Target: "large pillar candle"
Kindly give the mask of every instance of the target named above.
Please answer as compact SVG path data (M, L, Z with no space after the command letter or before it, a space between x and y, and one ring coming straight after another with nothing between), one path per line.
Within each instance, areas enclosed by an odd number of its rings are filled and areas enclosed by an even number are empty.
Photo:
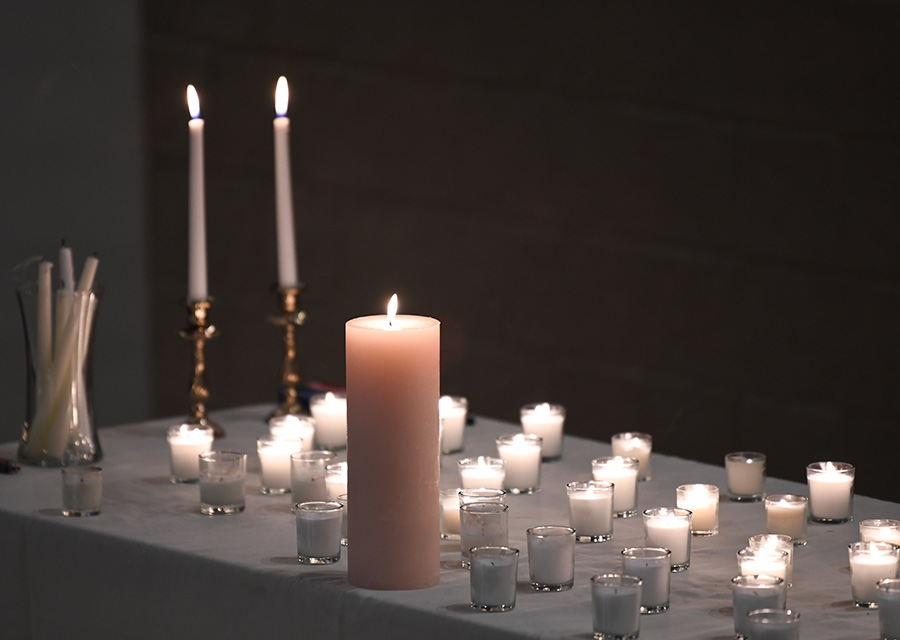
M357 587L386 590L417 589L433 586L439 582L440 563L439 482L439 382L440 322L432 318L404 315L392 318L383 315L357 318L346 323L346 365L349 489L354 498L354 514L349 520L349 538L353 540L353 550L348 556L348 582Z

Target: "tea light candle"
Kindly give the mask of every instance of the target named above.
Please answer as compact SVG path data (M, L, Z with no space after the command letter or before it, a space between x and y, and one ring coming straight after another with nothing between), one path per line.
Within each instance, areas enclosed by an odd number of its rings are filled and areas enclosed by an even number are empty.
M615 485L613 498L614 504L615 517L620 518L631 517L636 514L637 502L637 481L639 462L633 458L625 458L618 456L599 458L592 460L592 472L594 480L611 482Z
M326 492L329 501L336 501L339 496L348 493L348 462L341 462L333 464L327 466L325 479L326 483Z
M199 454L212 449L214 437L212 428L188 424L172 426L167 431L167 439L170 453L171 473L171 482L176 483L195 483L199 481Z
M677 507L690 510L692 514L692 534L699 536L717 535L718 531L719 490L717 486L706 484L689 484L676 487L676 501Z
M274 436L300 439L302 442L302 449L306 451L312 450L314 445L315 421L311 417L288 414L281 416L274 416L268 420L270 434Z
M451 489L444 489L440 491L441 513L441 538L454 540L459 539L460 531L460 516L459 511L460 505L459 488L453 488Z
M895 544L900 545L900 520L888 519L867 519L860 522L859 526L860 540L864 542L889 542Z
M612 456L629 457L639 461L638 480L643 481L650 480L651 476L652 435L646 433L634 432L622 432L614 435L611 440Z
M266 495L279 495L287 493L291 490L291 455L302 450L302 441L298 438L281 438L270 434L257 439L257 450L261 465L261 492Z
M100 514L102 497L102 468L94 466L89 467L62 467L61 471L62 481L62 515L80 517Z
M503 489L505 477L505 464L502 459L482 456L475 458L468 458L460 460L458 464L462 487L466 489L486 488L495 489Z
M784 609L786 605L786 586L783 579L767 575L741 575L732 579L735 635L744 638L748 637L747 614L751 611L762 609Z
M690 564L691 532L691 512L682 508L671 509L663 507L644 510L643 519L645 538L645 546L665 548L671 550L671 571L678 572L686 570Z
M881 579L898 577L898 571L900 560L900 547L891 543L881 542L855 542L849 546L849 557L851 572L851 592L856 606L867 608L876 607L878 594L876 583Z
M571 589L574 583L574 566L575 530L569 527L551 525L533 527L526 530L529 564L531 587L538 591L552 591L557 592Z
M519 550L505 546L477 546L472 549L470 556L471 565L470 582L472 608L483 611L508 611L515 607Z
M900 638L900 579L893 578L879 580L876 586L878 594L877 602L878 606L881 638Z
M439 415L442 422L441 441L441 452L445 454L457 452L463 449L468 406L468 401L465 397L444 395L439 399Z
M310 410L315 423L315 440L318 447L327 450L337 450L347 447L347 403L346 394L342 393L326 392L328 393L315 395L310 398Z
M767 523L767 532L774 534L784 534L792 537L794 546L806 545L807 507L808 499L804 496L789 494L777 494L766 497L765 504Z
M787 584L788 558L788 552L780 549L761 547L747 547L737 552L739 571L740 575L767 575L782 578Z
M605 481L568 482L567 488L570 522L570 526L576 530L576 542L602 542L612 538L613 530L613 503L614 487L613 483Z
M621 550L623 570L623 574L637 577L642 579L641 614L655 614L664 612L669 608L671 552L667 549L656 547L634 547Z
M298 559L301 564L331 564L336 562L340 559L341 549L341 527L344 507L341 503L332 501L308 502L296 504L292 509L296 520Z
M592 621L595 638L638 638L640 629L640 609L642 586L642 581L639 577L616 574L604 574L591 577Z
M292 502L296 503L316 501L328 501L328 494L326 483L327 467L332 464L336 456L335 452L318 450L308 451L301 450L290 455L291 473L291 484Z
M855 468L851 464L840 462L829 462L815 462L807 466L807 476L809 491L809 508L810 518L816 522L840 523L850 520L852 513L852 503L854 476Z
M749 547L755 549L759 548L786 552L788 554L785 578L786 586L788 587L792 586L794 547L792 537L784 534L757 534L749 538L748 543Z
M524 493L529 494L539 490L540 486L542 449L541 438L530 434L504 435L496 439L496 443L500 459L504 461L505 473L503 488L514 494Z
M524 405L520 411L520 420L525 434L533 434L542 438L543 446L542 455L544 460L554 460L560 458L562 453L562 436L566 412L564 407L558 404L542 403Z
M758 501L764 496L766 458L764 454L756 452L735 452L725 455L725 464L729 496L731 500L740 502L745 501L749 502Z

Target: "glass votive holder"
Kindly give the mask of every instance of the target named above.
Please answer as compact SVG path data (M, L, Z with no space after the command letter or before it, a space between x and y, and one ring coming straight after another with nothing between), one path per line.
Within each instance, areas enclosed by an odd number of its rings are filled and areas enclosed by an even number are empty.
M348 462L340 462L327 465L325 477L326 491L329 501L335 501L338 496L348 492Z
M896 578L880 579L876 585L879 616L880 634L881 640L900 640L900 579Z
M863 608L877 608L877 598L878 594L876 583L881 579L898 577L898 569L900 569L900 547L894 544L885 542L856 542L849 545L849 556L851 575L851 589L854 605Z
M767 529L768 533L775 534L784 534L792 537L794 546L801 546L806 544L808 499L804 496L789 494L774 494L766 497L765 502Z
M275 416L271 417L268 421L270 433L274 436L292 438L299 438L302 442L302 449L308 451L313 449L315 444L315 420L308 416L289 415Z
M613 435L611 439L612 455L616 456L633 458L639 460L638 480L642 482L650 480L651 476L652 435L646 433L636 432L623 432Z
M493 612L509 611L515 607L519 550L505 546L477 546L470 549L470 588L472 608L482 611Z
M502 489L480 488L468 489L463 488L458 490L458 495L459 505L474 502L489 502L504 503L505 499L506 491Z
M554 525L535 526L526 530L530 579L532 590L548 592L556 592L570 590L574 584L574 566L575 532L574 528Z
M611 539L613 534L613 504L614 486L612 482L591 480L572 482L566 484L569 510L570 526L576 530L576 542L602 542Z
M288 493L291 489L291 455L302 450L303 444L301 438L291 438L276 436L269 434L257 439L257 451L261 466L261 492L265 495L282 495Z
M292 502L296 503L316 501L325 501L329 498L326 486L326 468L336 459L336 454L330 451L318 450L306 451L302 450L291 454L290 460Z
M852 504L855 467L848 462L814 462L807 466L807 477L809 492L809 516L812 521L823 523L840 523L849 521L852 516Z
M345 393L328 392L323 394L316 394L311 397L309 403L312 416L315 421L315 442L317 448L334 451L345 448L347 444L347 402Z
M785 551L788 555L785 579L786 587L792 587L794 549L793 540L790 536L783 534L758 534L750 537L747 544L751 548L758 548Z
M740 502L755 502L763 499L765 492L766 455L758 452L741 451L729 453L725 457L725 465L727 480L728 495L730 500Z
M709 536L718 534L719 492L718 486L707 484L687 484L676 487L676 503L677 507L692 511L692 535L699 536Z
M781 549L758 547L747 547L737 552L738 567L740 575L767 575L780 578L788 584L788 563L789 557L788 552Z
M207 451L199 456L200 474L200 512L207 515L225 515L243 512L245 505L246 453L231 451Z
M563 433L566 410L562 405L546 403L530 403L520 408L520 420L524 433L531 434L541 437L543 442L542 455L543 460L548 461L559 459L562 454Z
M470 548L478 546L508 546L508 506L504 504L488 502L466 503L460 507L460 534L462 565L465 569L470 567Z
M622 574L637 577L642 580L640 612L644 614L656 614L664 612L669 608L671 552L667 549L658 547L634 547L621 550L623 568Z
M341 546L348 546L349 544L348 528L349 512L349 505L348 494L343 494L338 497L336 501L343 505L344 508L342 513L341 526Z
M450 489L441 489L440 494L441 517L440 524L441 539L456 540L460 540L460 514L459 509L461 505L458 487Z
M171 474L170 478L173 483L195 483L199 481L199 454L212 449L214 437L212 428L198 425L182 424L170 427L167 431L167 441L169 446Z
M682 508L673 508L660 507L643 510L643 521L645 537L645 546L665 548L671 550L670 567L671 572L678 572L686 570L690 564L691 542L691 521L692 515L690 511Z
M747 614L747 623L748 637L752 640L800 640L800 613L787 609L761 609L752 611Z
M597 458L592 461L592 474L594 480L612 482L615 486L613 501L614 516L618 518L625 518L634 516L637 512L637 480L639 465L638 459L618 456Z
M541 472L541 459L542 441L541 437L531 434L502 435L495 440L499 456L504 462L505 473L503 488L513 494L530 494L540 490Z
M733 610L735 637L740 640L746 640L749 636L747 614L751 611L762 609L786 609L786 586L783 579L767 575L740 575L732 579Z
M888 542L900 545L900 520L890 519L868 519L860 521L859 527L860 541L867 542Z
M341 530L344 506L340 502L330 501L315 501L294 504L292 508L296 521L298 561L302 564L333 564L341 558Z
M464 444L465 429L468 409L468 402L466 397L445 395L439 398L439 415L442 425L440 444L441 452L445 454L455 453L463 450Z
M101 511L102 491L102 469L96 466L80 467L61 467L62 489L62 515L69 517L82 517L98 515Z
M639 637L640 625L642 579L637 577L618 574L603 574L591 577L593 637L597 640L632 640Z
M504 489L505 469L505 462L501 459L492 457L478 456L478 457L459 460L458 465L462 488L467 489L485 488Z

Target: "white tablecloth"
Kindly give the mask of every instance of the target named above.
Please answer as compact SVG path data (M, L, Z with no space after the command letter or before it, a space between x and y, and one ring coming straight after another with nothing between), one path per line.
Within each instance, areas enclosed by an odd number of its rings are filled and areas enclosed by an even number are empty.
M0 477L0 638L366 638L490 639L517 638L587 638L591 637L590 575L617 570L620 549L643 544L641 517L617 520L612 541L576 546L576 587L564 593L539 593L529 590L525 528L541 524L568 524L565 482L591 477L590 459L610 454L609 444L567 437L562 460L543 464L542 492L526 496L510 496L510 544L521 549L517 606L509 613L482 614L469 608L469 574L459 566L458 542L443 541L441 585L420 591L382 592L351 588L346 581L346 557L331 567L300 566L296 561L296 536L289 496L271 497L260 495L255 439L267 431L263 418L271 407L259 406L222 411L214 416L229 432L214 448L248 451L247 510L236 516L209 517L198 514L198 486L170 484L165 430L173 420L156 421L102 430L104 487L102 515L90 518L60 517L60 471L26 467L19 474ZM737 573L736 554L750 535L766 532L763 504L739 504L722 500L718 536L694 539L690 570L672 576L671 607L666 614L641 617L641 639L723 640L733 637L730 580ZM809 544L795 552L794 584L787 603L801 614L803 637L818 640L877 639L877 611L852 608L847 545L858 538L858 520L871 517L900 518L899 504L857 496L852 524L809 526ZM639 486L639 508L675 505L675 486L686 483L713 483L725 489L724 468L653 454L653 479ZM495 454L495 437L518 430L518 426L480 417L466 431L465 452L442 457L442 487L458 486L456 462L460 457ZM768 493L807 493L805 485L769 478ZM0 445L0 456L14 457L15 444ZM865 474L865 461L858 461L858 474Z

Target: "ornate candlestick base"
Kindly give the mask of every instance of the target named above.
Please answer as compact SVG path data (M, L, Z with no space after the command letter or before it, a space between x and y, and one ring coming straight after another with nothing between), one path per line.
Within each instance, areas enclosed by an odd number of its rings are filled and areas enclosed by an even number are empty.
M192 351L193 373L189 391L191 406L187 421L188 424L207 426L212 428L216 438L224 437L225 433L222 427L207 417L206 404L209 398L209 390L206 383L205 342L218 335L215 327L208 323L208 312L211 305L211 299L187 303L188 313L188 325L180 332L181 336L192 343Z
M283 328L285 353L282 365L281 376L284 398L280 405L273 412L270 417L304 414L303 408L299 400L298 387L301 381L297 359L296 344L296 328L304 323L306 318L306 312L299 310L300 296L305 287L301 284L296 287L276 289L280 305L280 314L270 317L270 322Z

